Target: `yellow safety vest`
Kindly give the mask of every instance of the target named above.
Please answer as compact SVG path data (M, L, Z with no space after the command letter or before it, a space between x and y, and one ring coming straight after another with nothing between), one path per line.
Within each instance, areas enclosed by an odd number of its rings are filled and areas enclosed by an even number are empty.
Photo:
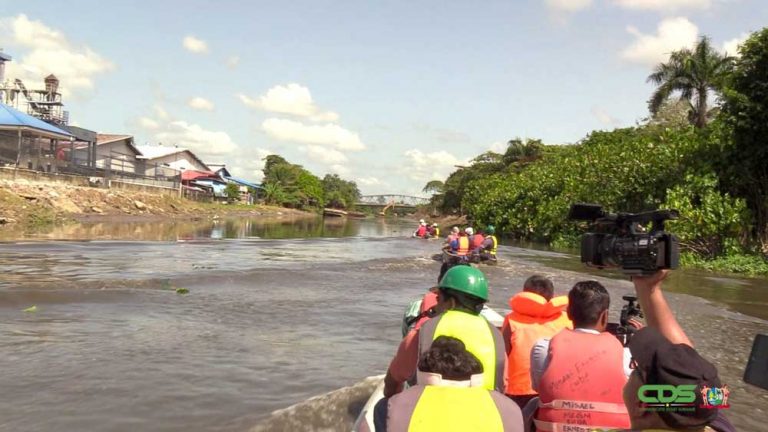
M463 342L467 350L480 360L483 366L484 375L483 380L483 388L490 390L496 389L498 384L503 388L503 365L506 358L506 354L503 348L503 340L500 341L502 352L497 354L497 344L491 326L485 318L479 315L474 315L466 312L450 310L432 319L438 319L436 327L431 335L430 342L440 336L448 336L456 338ZM426 328L422 327L421 331L429 332L430 326ZM497 367L497 362L501 361L501 371ZM429 347L423 346L419 349L426 351ZM501 380L497 376L497 372L501 376Z
M414 409L408 428L408 432L435 431L443 431L447 432L460 431L495 431L504 432L504 427L499 409L491 396L489 391L480 387L460 388L429 385L431 386L426 386Z
M492 255L496 255L497 251L498 241L494 234L490 236L493 242L493 244L492 248L490 252Z

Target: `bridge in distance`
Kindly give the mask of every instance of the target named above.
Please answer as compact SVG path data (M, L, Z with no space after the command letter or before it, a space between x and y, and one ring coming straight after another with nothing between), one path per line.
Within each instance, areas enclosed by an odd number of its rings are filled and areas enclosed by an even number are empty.
M391 208L396 211L399 209L408 211L411 210L415 210L418 205L424 205L429 203L429 198L404 195L385 194L383 195L368 195L362 196L356 204L357 207L381 208L380 213L384 213Z

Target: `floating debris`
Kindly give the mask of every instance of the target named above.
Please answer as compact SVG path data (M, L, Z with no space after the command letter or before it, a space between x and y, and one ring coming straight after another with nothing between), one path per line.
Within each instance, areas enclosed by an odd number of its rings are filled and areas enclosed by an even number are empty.
M189 293L189 289L185 288L176 288L175 292L178 294L187 294Z
M35 305L32 306L22 310L22 312L28 313L32 313L37 312L37 306Z

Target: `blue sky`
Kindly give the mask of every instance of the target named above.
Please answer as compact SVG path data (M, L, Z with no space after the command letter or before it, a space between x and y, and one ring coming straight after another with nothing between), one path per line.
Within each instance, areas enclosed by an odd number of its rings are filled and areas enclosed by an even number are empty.
M333 1L261 2L208 1L0 1L0 47L14 58L7 73L9 78L22 77L30 88L51 71L61 78L71 119L78 125L105 133L132 133L138 142L189 147L209 163L224 163L242 177L259 179L263 155L277 153L321 176L331 171L356 181L364 193L417 193L429 179L444 179L454 166L489 149L503 150L505 141L515 137L539 138L553 144L577 142L592 130L633 125L647 114L646 101L653 88L644 82L652 67L670 51L693 43L701 35L711 36L716 47L732 50L740 38L768 23L768 10L762 0L538 0L494 2L422 1Z

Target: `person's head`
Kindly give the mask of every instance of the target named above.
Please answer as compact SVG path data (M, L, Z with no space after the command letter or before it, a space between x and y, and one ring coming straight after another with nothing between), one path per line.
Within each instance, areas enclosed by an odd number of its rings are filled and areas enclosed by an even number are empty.
M583 328L594 329L602 332L605 331L608 321L608 310L610 303L610 297L605 287L596 281L583 281L575 284L568 294L568 298L569 302L567 310L568 318L573 321L574 328Z
M472 227L468 227L465 229L465 233L469 236L473 235L474 233L474 231Z
M464 381L468 380L474 375L483 373L483 367L481 362L471 353L467 351L463 342L456 338L448 336L440 336L433 341L429 350L420 359L418 365L418 370L424 372L442 375L443 379L458 381Z
M424 219L420 219L419 222L420 224L424 224L425 222L425 220Z
M632 429L700 429L716 418L716 408L703 408L704 400L701 390L703 386L721 388L717 370L713 365L703 358L690 346L683 344L673 344L652 327L646 327L635 333L630 341L629 346L635 368L624 388L624 401L629 413ZM639 398L640 387L648 385L695 385L695 408L691 410L657 412L644 409Z
M437 223L433 223L432 226L432 227L437 228L438 228L438 224Z
M551 280L541 275L533 275L526 280L524 284L523 291L537 294L545 298L546 301L551 300L554 295L554 286Z
M489 235L494 235L495 233L495 227L492 225L490 225L485 229L485 233Z
M460 231L458 227L456 226L454 226L451 231L454 234L459 234Z
M479 314L488 298L488 288L487 281L483 273L479 270L468 265L456 265L447 270L439 282L438 286L439 290L438 297L438 311L440 312L451 309L457 309L466 311L475 314Z

